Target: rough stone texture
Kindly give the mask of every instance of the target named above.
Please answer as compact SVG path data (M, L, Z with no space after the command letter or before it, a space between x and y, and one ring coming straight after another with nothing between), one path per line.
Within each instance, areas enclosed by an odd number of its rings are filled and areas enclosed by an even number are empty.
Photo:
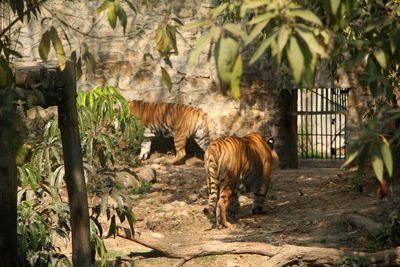
M110 26L104 13L93 15L95 9L100 6L103 0L92 1L82 0L80 2L55 0L47 2L42 10L42 17L47 16L51 11L72 26L66 30L70 40L62 40L68 57L73 50L81 54L88 50L94 55L96 63L94 73L85 70L77 85L80 90L89 90L97 86L111 85L120 88L122 94L129 100L138 99L150 101L181 103L202 109L208 115L211 139L227 135L243 136L253 131L260 131L266 138L274 136L276 147L282 163L286 160L282 148L285 141L281 138L283 116L282 101L273 69L267 62L260 61L250 68L248 64L249 57L248 53L243 53L244 72L241 84L241 98L237 102L229 96L223 96L220 90L213 59L208 60L208 47L202 51L193 69L188 68L188 55L202 33L197 29L181 32L182 36L177 36L178 55L172 55L170 59L173 65L172 69L162 61L156 49L155 32L160 23L169 18L169 23L175 25L170 18L177 17L186 25L199 18L201 14L215 5L216 0L178 0L174 1L164 0L152 1L152 8L145 8L145 0L138 8L137 15L126 4L124 8L127 13L128 21L125 35L118 21L115 31ZM41 25L40 20L33 19L27 27L22 27L18 36L21 46L16 48L24 56L23 61L40 61L38 46L43 33L51 25L45 24ZM160 67L164 67L169 73L173 84L170 92L163 83ZM55 59L53 48L48 59ZM57 23L55 19L53 26L61 30ZM60 30L59 35L64 36Z

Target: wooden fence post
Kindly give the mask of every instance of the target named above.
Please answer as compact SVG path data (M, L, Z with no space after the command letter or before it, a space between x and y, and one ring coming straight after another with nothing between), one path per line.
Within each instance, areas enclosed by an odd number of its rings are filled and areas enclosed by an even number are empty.
M66 68L63 72L65 79L65 85L62 91L62 98L61 102L58 106L59 126L61 133L63 151L65 168L65 179L67 186L70 209L70 216L72 232L72 258L74 267L83 266L91 266L92 255L90 247L90 228L88 212L88 206L86 186L84 177L80 136L77 118L76 95L77 97L76 86L76 76L75 67L72 62L67 62Z
M285 138L284 153L287 155L288 165L289 168L298 168L298 164L297 133L297 118L296 114L297 110L297 89L292 89L291 91L287 90L282 90L283 108L284 113L285 111L284 118L284 124L283 126L285 134Z
M0 213L2 217L0 225L0 266L18 266L17 253L17 169L15 161L15 152L17 142L15 142L19 135L15 130L15 126L13 118L15 118L16 110L14 105L14 115L13 111L7 112L3 112L0 117L0 134L1 138L0 143L0 186L2 187L0 191ZM0 106L4 107L5 103L0 100Z

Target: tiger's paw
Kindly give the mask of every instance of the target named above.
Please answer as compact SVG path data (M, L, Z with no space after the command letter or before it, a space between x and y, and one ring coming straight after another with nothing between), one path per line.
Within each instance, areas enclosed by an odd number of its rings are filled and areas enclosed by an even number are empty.
M223 224L218 224L218 229L222 229L226 228L230 230L232 228L232 224L226 221L226 222L221 223Z

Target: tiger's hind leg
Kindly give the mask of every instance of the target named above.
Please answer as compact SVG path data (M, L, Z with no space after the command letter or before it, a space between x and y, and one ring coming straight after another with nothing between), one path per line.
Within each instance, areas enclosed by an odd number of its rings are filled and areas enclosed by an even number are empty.
M238 217L238 214L240 209L240 205L237 193L233 194L232 198L227 208L227 216L232 219L236 221Z
M226 211L229 204L233 196L233 192L230 186L226 186L220 193L220 197L218 201L216 211L217 223L217 227L220 228L224 227L229 228L231 228L231 224L227 220Z
M266 197L266 194L260 194L254 193L254 199L251 211L251 214L264 214L266 213L263 208L262 206Z
M217 200L218 200L218 184L217 184L211 179L210 175L207 175L208 198L208 207L203 209L204 214L205 214L210 221L210 222L214 224L216 216L215 216Z

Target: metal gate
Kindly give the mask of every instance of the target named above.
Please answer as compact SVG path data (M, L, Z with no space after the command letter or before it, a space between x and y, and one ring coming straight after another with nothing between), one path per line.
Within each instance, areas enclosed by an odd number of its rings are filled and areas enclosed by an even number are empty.
M346 157L346 109L348 98L349 88L321 88L307 89L303 88L298 90L297 95L297 132L298 158L338 159L342 159Z

